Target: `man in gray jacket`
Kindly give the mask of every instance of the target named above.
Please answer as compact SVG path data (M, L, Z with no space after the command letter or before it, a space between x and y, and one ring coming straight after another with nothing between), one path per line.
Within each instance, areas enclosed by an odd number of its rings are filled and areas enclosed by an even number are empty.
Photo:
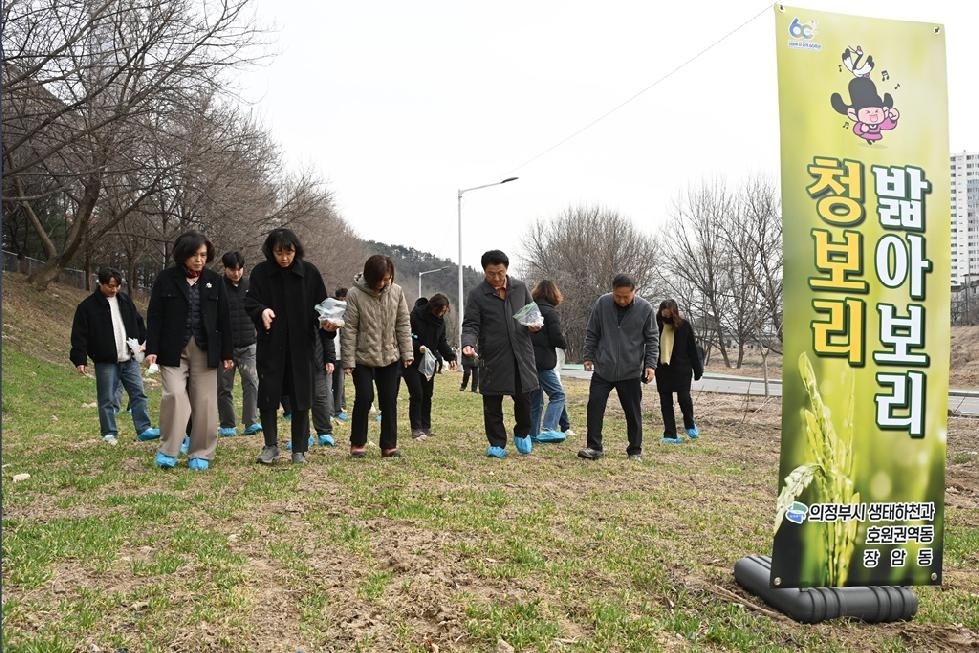
M659 353L658 331L654 316L654 309L648 301L636 295L633 277L619 273L612 281L612 292L604 294L596 301L587 325L583 353L585 371L592 371L587 408L587 436L586 447L578 452L578 457L593 460L603 457L602 432L604 416L610 392L615 389L626 418L628 438L627 456L632 460L641 460L642 446L641 402L642 394L641 384L652 381Z
M538 388L535 358L530 332L539 331L541 327L524 326L513 320L513 315L534 299L525 284L507 275L509 259L502 251L492 250L484 253L480 261L486 279L470 291L467 299L462 328L462 356L479 356L480 391L483 396L484 424L489 445L487 452L488 457L502 458L506 456L507 434L503 419L502 404L504 394L511 396L514 402L514 442L519 452L525 455L532 452L530 413L531 402L530 393Z

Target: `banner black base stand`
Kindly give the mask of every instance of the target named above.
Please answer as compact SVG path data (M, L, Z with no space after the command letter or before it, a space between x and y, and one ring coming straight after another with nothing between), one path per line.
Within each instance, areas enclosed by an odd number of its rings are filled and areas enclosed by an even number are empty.
M845 617L876 623L910 620L916 612L918 604L917 597L909 588L888 586L827 588L775 588L770 585L771 567L771 558L767 556L749 556L739 560L734 567L735 578L739 585L761 598L769 605L802 623L818 623L826 620Z

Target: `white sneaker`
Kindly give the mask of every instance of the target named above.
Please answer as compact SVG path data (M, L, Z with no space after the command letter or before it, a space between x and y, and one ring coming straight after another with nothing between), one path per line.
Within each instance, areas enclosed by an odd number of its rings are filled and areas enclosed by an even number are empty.
M576 437L576 433L571 429L570 428L563 432L566 437Z
M104 442L110 445L114 446L118 444L117 436L113 434L107 434L102 437Z

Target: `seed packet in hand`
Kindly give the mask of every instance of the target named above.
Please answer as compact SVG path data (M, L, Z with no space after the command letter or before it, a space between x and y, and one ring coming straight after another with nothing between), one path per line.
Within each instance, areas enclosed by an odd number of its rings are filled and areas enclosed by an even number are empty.
M334 298L328 298L313 307L317 310L321 324L327 322L338 328L344 326L344 317L347 305L345 301L338 300Z
M532 327L543 327L544 321L542 314L539 307L534 301L524 306L514 314L513 318L519 323L525 326Z

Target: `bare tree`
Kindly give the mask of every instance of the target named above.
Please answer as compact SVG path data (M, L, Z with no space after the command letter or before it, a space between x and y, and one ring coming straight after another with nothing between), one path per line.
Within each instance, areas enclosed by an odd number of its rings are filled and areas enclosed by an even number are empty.
M322 190L322 185L301 184L293 189L292 215L291 224L304 244L307 259L317 265L330 293L338 286L350 287L357 272L361 272L368 255L364 243L358 239L352 228L336 211L332 194ZM301 215L296 215L298 207L309 206ZM295 189L301 189L305 197L295 197Z
M669 294L686 299L689 313L700 327L706 347L717 346L726 366L730 366L729 342L742 331L739 324L743 303L737 278L734 255L727 243L726 233L735 204L721 181L703 182L699 187L689 189L685 197L678 198L675 203L675 214L668 227L661 231L660 242L663 255L657 269Z
M656 244L653 238L639 231L631 221L615 212L596 206L567 208L564 213L551 220L538 220L529 227L520 275L531 283L545 278L553 280L561 289L566 301L559 307L568 344L567 355L569 360L578 360L583 347L585 327L593 305L599 296L610 291L611 281L617 273L627 273L635 277L639 294L647 294L653 291L653 266L656 260Z
M200 93L219 89L222 70L241 63L257 32L242 13L249 0L213 0L200 5L187 0L48 0L38 2L15 0L4 5L4 128L5 198L19 204L40 240L48 262L32 278L43 287L72 259L85 242L96 243L161 189L172 166L147 167L148 146L171 115L188 111ZM67 227L61 244L52 237L50 226L33 210L33 202L43 196L31 191L25 180L32 175L46 178L42 194L59 194L65 198ZM114 210L104 211L100 199L113 194Z
M760 178L753 178L740 188L737 198L736 221L728 231L728 241L743 270L744 281L749 285L756 304L754 311L756 324L752 338L764 350L771 350L781 353L783 306L783 267L782 222L779 192L774 182Z

